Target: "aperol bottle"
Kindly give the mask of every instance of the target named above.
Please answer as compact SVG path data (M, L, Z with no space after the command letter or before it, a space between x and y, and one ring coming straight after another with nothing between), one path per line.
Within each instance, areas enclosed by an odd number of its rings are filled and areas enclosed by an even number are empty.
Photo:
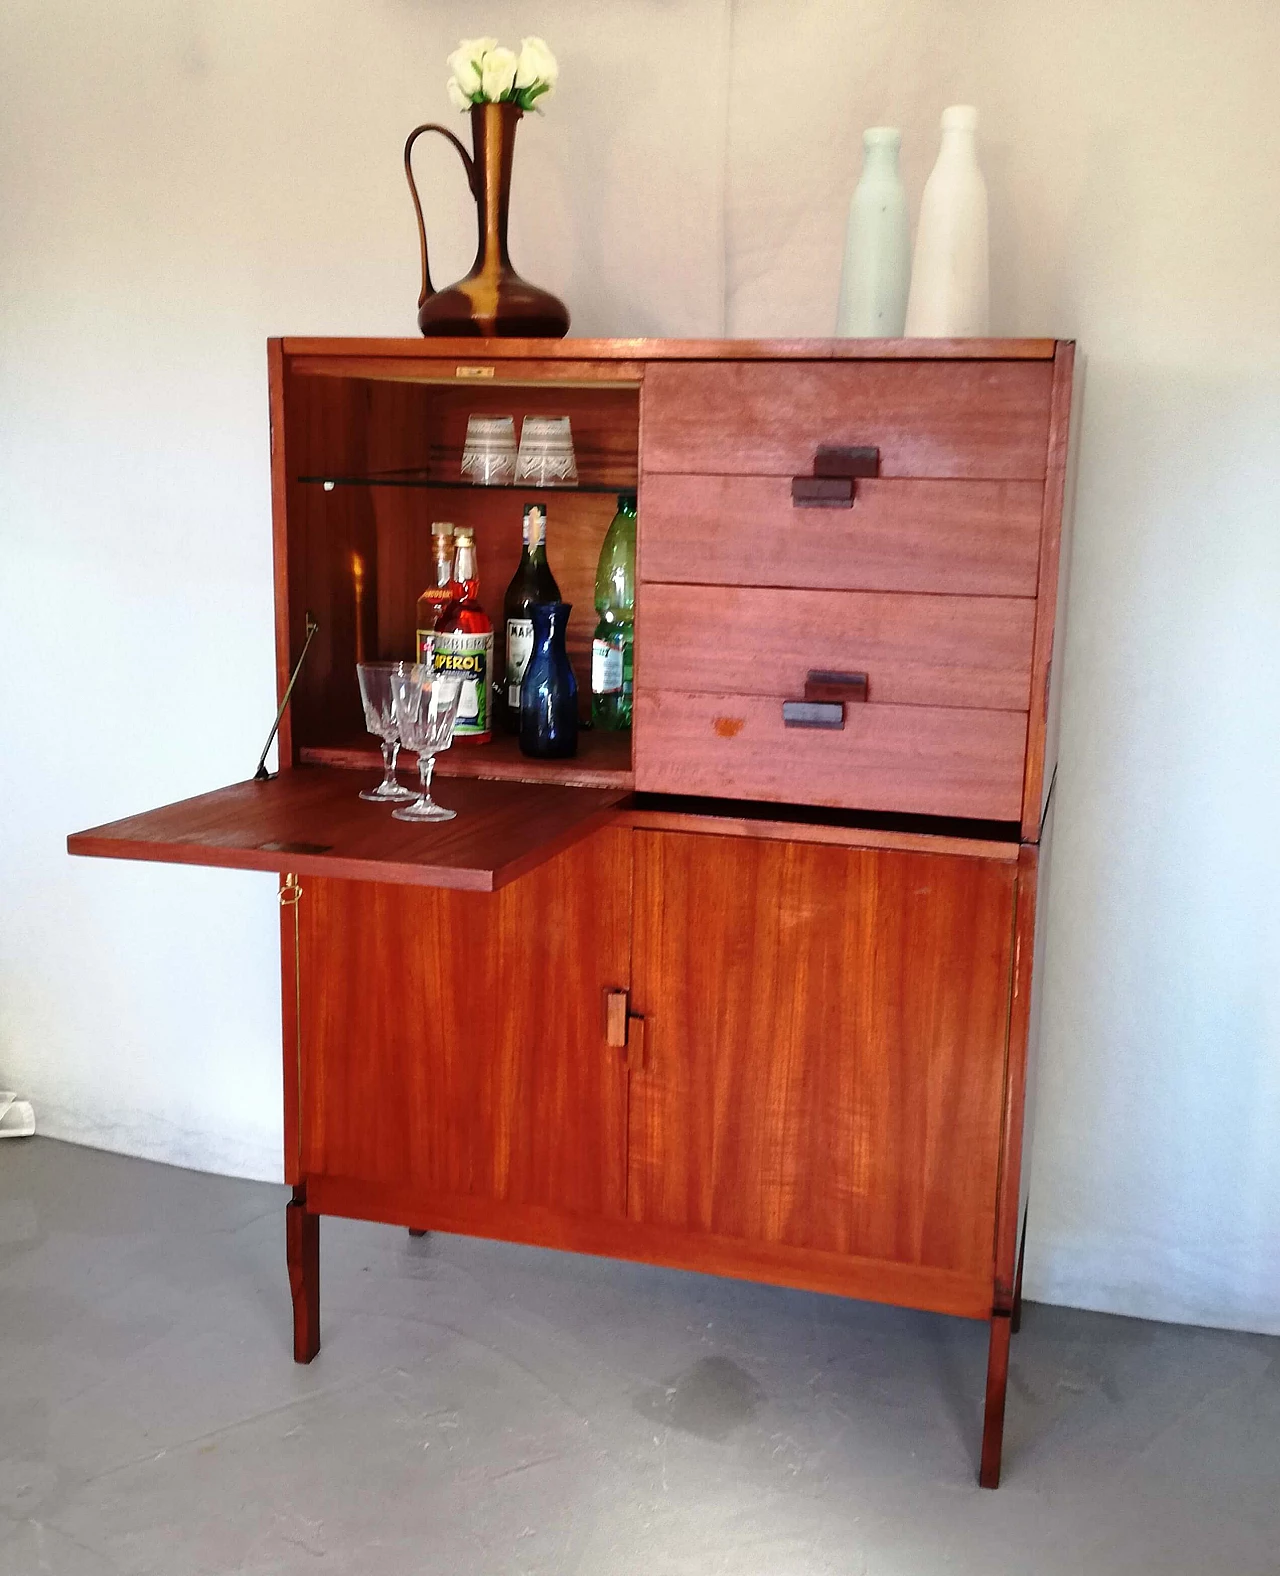
M442 613L435 629L433 666L436 672L447 671L459 675L463 681L454 730L454 739L487 743L491 738L491 678L493 643L492 622L480 604L474 533L468 526L455 529L454 578L458 586L458 596Z

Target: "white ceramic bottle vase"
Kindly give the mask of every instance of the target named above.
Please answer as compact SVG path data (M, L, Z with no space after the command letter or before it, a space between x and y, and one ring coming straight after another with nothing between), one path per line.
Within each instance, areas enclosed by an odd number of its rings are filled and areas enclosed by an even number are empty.
M951 106L941 117L942 140L938 158L923 192L904 333L913 337L983 337L989 333L989 268L987 192L976 154L977 110L971 106Z
M896 128L876 127L864 130L864 162L862 174L850 202L836 329L839 336L864 337L898 337L903 333L911 268L909 218L906 196L897 166L902 133Z

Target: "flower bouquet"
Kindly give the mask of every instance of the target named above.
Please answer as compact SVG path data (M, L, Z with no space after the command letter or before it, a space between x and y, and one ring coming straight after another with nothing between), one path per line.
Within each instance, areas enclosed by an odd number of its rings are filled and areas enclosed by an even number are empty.
M558 64L546 43L536 36L522 39L519 55L490 38L462 40L457 49L446 58L451 74L447 83L448 96L456 108L466 112L479 103L513 103L525 111L538 107L537 101L553 91L558 75Z

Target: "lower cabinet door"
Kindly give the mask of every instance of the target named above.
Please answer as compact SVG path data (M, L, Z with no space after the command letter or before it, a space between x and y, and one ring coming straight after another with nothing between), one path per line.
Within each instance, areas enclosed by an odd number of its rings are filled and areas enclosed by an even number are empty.
M303 1175L370 1184L416 1197L460 1197L600 1216L624 1216L627 1073L619 1052L604 1044L604 992L626 985L630 942L630 833L607 827L494 894L304 877L298 915L300 1162Z
M665 832L642 832L635 835L634 1009L644 1015L644 1064L631 1081L628 1212L634 1221L790 1249L813 1249L971 1276L991 1276L1013 939L1015 864L995 859Z

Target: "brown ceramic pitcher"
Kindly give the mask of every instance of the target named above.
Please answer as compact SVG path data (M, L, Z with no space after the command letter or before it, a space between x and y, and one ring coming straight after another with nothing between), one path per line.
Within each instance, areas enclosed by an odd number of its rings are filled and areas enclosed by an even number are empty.
M416 213L421 250L422 284L417 322L424 336L562 337L568 332L569 312L559 298L521 279L510 263L507 239L511 175L516 127L524 111L515 103L480 103L470 108L474 155L469 155L460 140L443 126L428 123L415 129L405 142L404 163ZM437 291L430 280L427 241L423 213L411 166L411 152L416 139L427 130L448 138L461 155L477 209L478 251L469 275L446 289Z

